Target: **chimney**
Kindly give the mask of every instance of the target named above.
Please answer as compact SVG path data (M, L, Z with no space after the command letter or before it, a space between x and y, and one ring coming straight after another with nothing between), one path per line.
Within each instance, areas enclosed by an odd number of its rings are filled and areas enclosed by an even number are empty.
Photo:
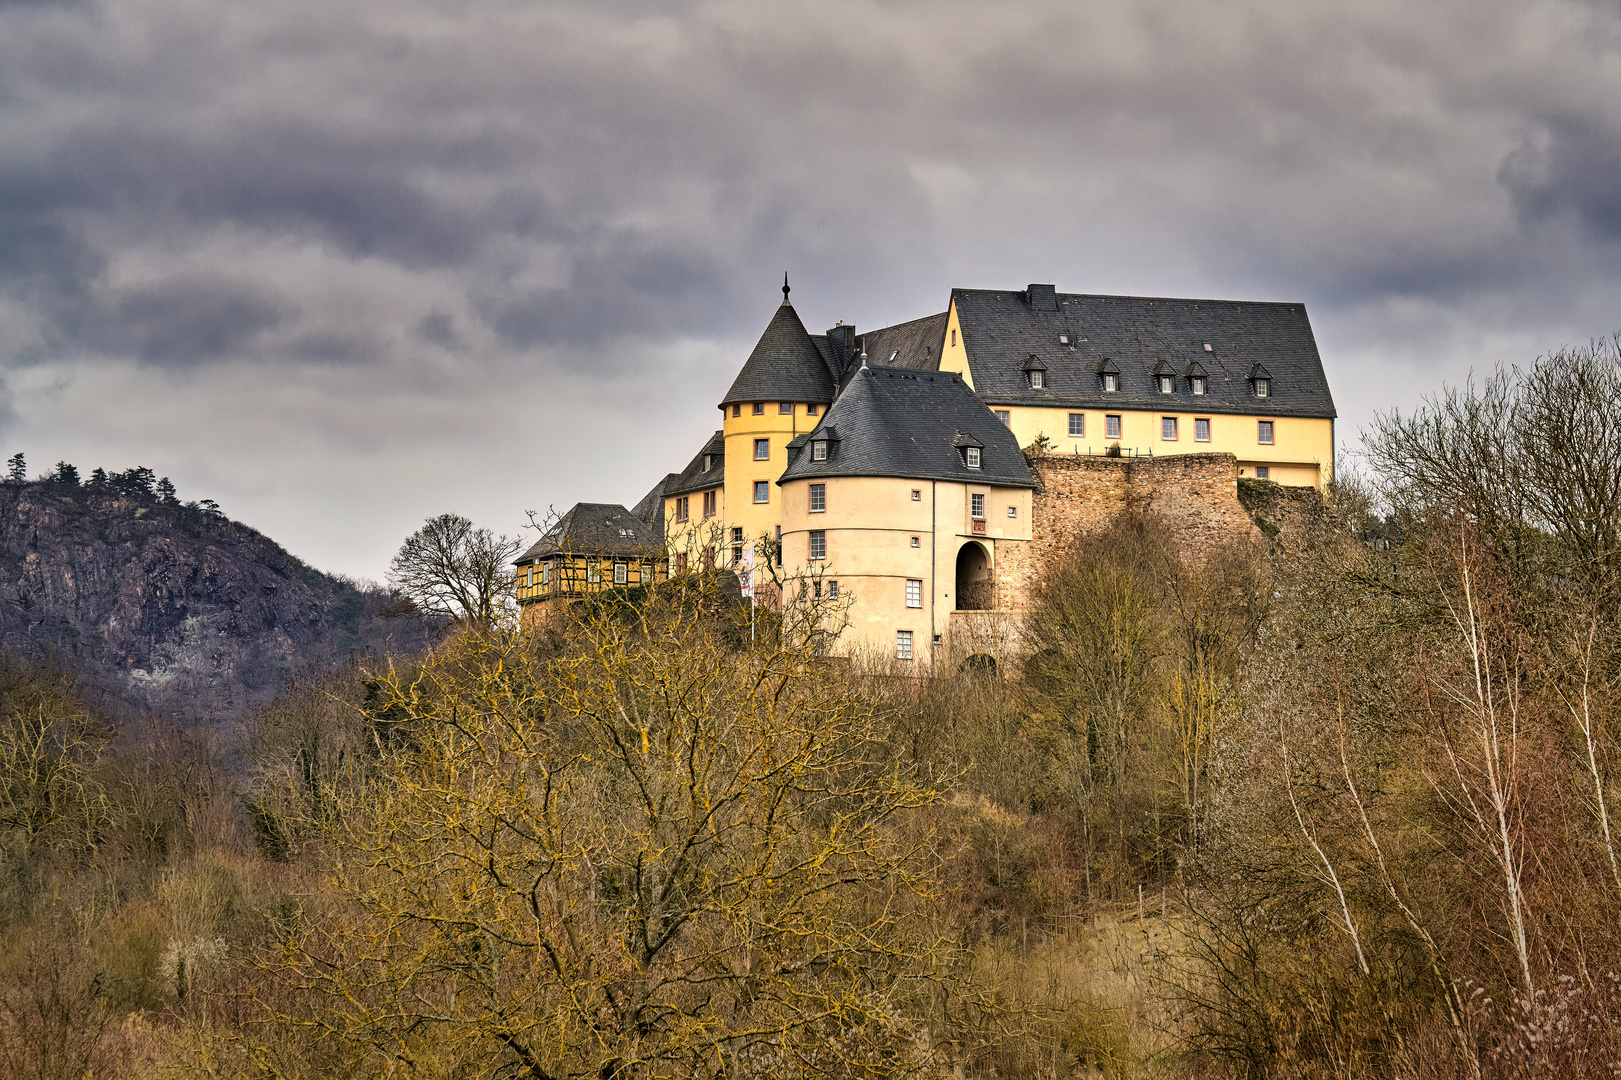
M1055 284L1030 284L1027 288L1027 301L1032 310L1054 312L1058 310Z
M855 338L853 325L847 325L841 322L827 332L828 340L832 346L841 371L848 369L855 354L854 342Z

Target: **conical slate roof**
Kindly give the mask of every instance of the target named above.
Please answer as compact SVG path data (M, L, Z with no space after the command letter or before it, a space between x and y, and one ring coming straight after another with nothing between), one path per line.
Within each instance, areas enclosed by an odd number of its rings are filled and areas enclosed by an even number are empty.
M785 296L721 404L764 401L831 403L836 395L834 380L826 362L792 306Z

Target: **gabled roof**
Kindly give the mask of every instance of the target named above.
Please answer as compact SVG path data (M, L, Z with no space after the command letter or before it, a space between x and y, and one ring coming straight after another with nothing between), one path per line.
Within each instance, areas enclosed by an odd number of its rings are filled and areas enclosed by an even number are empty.
M858 335L858 353L864 345L870 363L880 366L932 371L938 368L941 349L944 340L948 312L937 314Z
M673 478L667 483L663 494L667 497L723 485L724 480L725 444L723 431L717 429L704 444L681 473L672 474ZM703 470L703 460L707 454L711 459L709 471Z
M633 558L663 554L662 540L655 542L651 528L641 519L620 504L577 503L538 541L515 561L520 565L559 554L614 556Z
M825 404L833 400L837 388L829 364L830 359L808 333L786 295L722 401L723 406L735 403L761 401L789 401Z
M1292 303L1134 297L1054 293L1051 302L1043 287L1033 308L1025 290L956 289L952 291L976 393L989 403L1106 408L1178 409L1202 412L1334 417L1336 411L1304 305ZM1185 372L1197 361L1207 370L1205 394L1195 397L1181 379L1173 395L1160 394L1151 373L1163 362L1167 372ZM1043 390L1032 390L1022 372L1032 353L1048 365ZM1252 368L1263 363L1273 376L1268 399L1255 399L1250 381ZM1099 372L1119 371L1118 392L1103 393Z
M679 476L675 473L669 473L657 483L631 510L632 514L644 522L649 528L652 538L660 548L664 545L664 533L665 515L664 494L668 488Z
M868 476L942 480L1025 487L1035 486L1024 458L1011 431L1002 424L956 373L869 366L859 370L810 436L812 441L836 434L838 447L825 462L815 462L801 447L778 482L821 477ZM967 469L958 447L966 444L982 444L981 469Z

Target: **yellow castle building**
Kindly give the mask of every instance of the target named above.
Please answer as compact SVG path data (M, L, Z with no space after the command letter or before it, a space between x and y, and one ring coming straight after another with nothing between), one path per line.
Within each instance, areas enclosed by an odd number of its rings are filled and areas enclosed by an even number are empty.
M1336 411L1303 304L1066 294L1041 283L1019 290L954 289L944 313L860 334L842 322L820 336L809 333L790 301L786 279L781 302L720 403L721 423L681 472L666 475L629 515L661 549L648 575L716 569L734 572L758 603L792 602L798 592L839 601L843 624L836 648L929 663L949 644L953 612L1020 609L1023 598L998 581L997 567L1036 539L1029 453L1142 458L1192 454L1232 454L1240 476L1319 489L1333 478ZM565 547L559 532L519 559L520 583ZM579 592L520 586L519 602L529 609ZM603 567L615 562L609 551L592 557Z

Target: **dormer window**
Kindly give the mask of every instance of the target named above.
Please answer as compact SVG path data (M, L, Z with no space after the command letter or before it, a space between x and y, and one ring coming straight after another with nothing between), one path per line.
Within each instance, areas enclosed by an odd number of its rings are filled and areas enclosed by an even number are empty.
M1031 389L1036 390L1040 390L1044 388L1044 382L1045 372L1038 370L1033 370L1029 372L1029 384Z
M1193 395L1204 395L1206 392L1206 380L1204 376L1194 376L1190 378L1190 388Z
M824 440L816 440L811 442L811 458L812 462L825 462L828 456L827 452L828 448L828 443Z
M1174 380L1172 376L1168 375L1161 375L1157 377L1160 393L1167 394L1173 393L1174 389Z
M978 447L965 447L965 463L968 468L973 469L979 469L981 466L981 449Z
M703 455L701 471L706 472L710 471L712 467L712 455L708 454Z
M1106 372L1102 374L1103 391L1107 393L1112 393L1118 391L1118 376L1112 372Z
M1258 398L1266 398L1270 396L1270 378L1264 377L1259 377L1254 380L1255 386L1255 393Z
M1023 367L1028 387L1033 390L1041 390L1045 388L1046 365L1036 354L1030 354L1024 364Z

